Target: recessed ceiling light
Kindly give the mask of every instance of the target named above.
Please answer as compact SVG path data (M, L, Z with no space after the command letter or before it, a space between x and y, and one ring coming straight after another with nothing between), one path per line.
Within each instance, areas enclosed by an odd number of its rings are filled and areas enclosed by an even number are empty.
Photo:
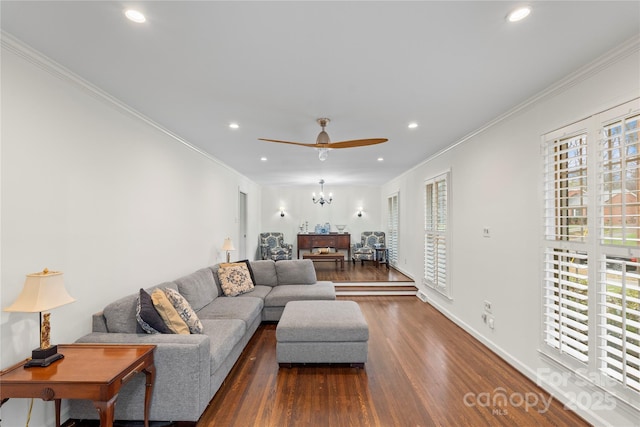
M261 157L260 159L262 162L266 162L267 161L267 157L263 157L265 156Z
M379 162L385 161L384 160L384 158L382 157L380 157L376 160Z
M517 22L524 19L525 18L531 13L531 9L529 6L525 6L516 9L510 13L507 17L508 21L511 22Z
M414 129L418 127L418 124L414 122L412 122L408 124L408 128L410 129Z
M137 23L142 23L146 22L146 17L140 12L136 10L132 9L129 9L125 11L125 16L130 20Z
M239 124L234 122L233 122L229 124L229 128L233 129L237 129L239 128Z

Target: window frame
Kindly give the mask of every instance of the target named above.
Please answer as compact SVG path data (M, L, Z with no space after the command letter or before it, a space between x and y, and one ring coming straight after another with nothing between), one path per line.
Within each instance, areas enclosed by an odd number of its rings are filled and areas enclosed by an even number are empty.
M634 180L640 181L640 97L624 104L599 113L542 136L543 172L543 207L541 305L541 325L540 352L560 364L591 384L600 388L637 409L640 396L640 351L640 309L634 305L625 305L631 296L633 304L640 302L640 244L637 214L629 210L632 221L627 229L633 229L637 236L625 243L626 197L631 191L627 189L624 150L611 154L615 148L634 146L630 160ZM586 300L587 310L586 325L579 325L588 335L585 358L571 348L566 351L553 339L554 325L548 314L554 309L553 282L564 283L567 295L580 296L577 300L566 299L566 304L572 304L570 311ZM581 134L586 136L586 160L583 164L586 174L585 202L578 210L569 203L568 192L557 191L561 181L572 174L570 168L553 161L553 155L564 151L554 142L573 138ZM624 137L628 134L621 131L623 141L608 145L605 130L613 124L629 117L634 117L633 139L630 144ZM549 267L554 254L566 254L561 267ZM578 282L578 276L585 294L584 299L571 288L573 283ZM620 221L618 233L622 233L619 239L612 238L612 225ZM584 225L570 217L572 213L584 214ZM584 236L569 230L577 224L585 230ZM611 202L617 186L622 200ZM640 186L633 183L632 188L636 198L640 195ZM569 155L562 160L567 164L573 156ZM626 329L630 322L633 329Z

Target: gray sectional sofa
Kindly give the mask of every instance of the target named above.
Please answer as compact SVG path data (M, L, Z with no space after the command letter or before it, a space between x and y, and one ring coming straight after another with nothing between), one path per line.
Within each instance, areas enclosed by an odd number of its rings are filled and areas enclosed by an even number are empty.
M157 372L150 411L150 421L197 421L223 382L261 322L279 320L287 302L297 300L335 300L335 288L331 282L317 281L312 260L262 260L249 262L253 272L255 286L252 291L233 297L224 296L217 275L219 265L203 268L187 276L149 288L148 293L159 287L175 289L188 301L203 325L203 334L147 334L140 327L136 319L136 310L139 293L132 294L107 305L102 312L93 315L92 333L82 337L76 342L89 343L114 343L156 344L155 363ZM144 389L144 375L137 375L121 389L115 408L115 420L139 420L143 419ZM74 419L98 419L98 413L89 400L70 400L70 417Z

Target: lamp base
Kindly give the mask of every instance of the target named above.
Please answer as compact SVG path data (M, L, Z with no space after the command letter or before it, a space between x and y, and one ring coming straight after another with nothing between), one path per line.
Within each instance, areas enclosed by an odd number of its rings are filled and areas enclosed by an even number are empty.
M64 357L65 356L57 352L57 345L54 345L45 349L39 348L32 350L32 359L26 362L24 366L25 368L32 367L44 367L48 366L52 363Z

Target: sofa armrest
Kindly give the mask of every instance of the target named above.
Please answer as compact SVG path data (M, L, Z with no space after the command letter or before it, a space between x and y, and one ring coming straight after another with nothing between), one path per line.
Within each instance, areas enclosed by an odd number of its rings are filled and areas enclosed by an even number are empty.
M261 244L260 246L261 250L260 249L261 258L262 260L266 260L268 259L269 245L265 244Z
M203 334L137 334L115 333L91 333L78 339L76 343L129 344L155 344L154 360L156 375L151 407L151 420L175 419L190 421L196 421L206 408L211 398L210 381L210 338ZM119 395L119 402L129 402L126 404L116 405L116 418L118 418L118 408L134 414L142 414L144 405L144 376L137 376L122 388ZM95 418L95 409L90 405L75 404L71 400L71 413L74 418L88 417Z
M104 312L102 311L92 315L92 332L104 332L104 333L108 332L108 330L105 317L104 316Z

